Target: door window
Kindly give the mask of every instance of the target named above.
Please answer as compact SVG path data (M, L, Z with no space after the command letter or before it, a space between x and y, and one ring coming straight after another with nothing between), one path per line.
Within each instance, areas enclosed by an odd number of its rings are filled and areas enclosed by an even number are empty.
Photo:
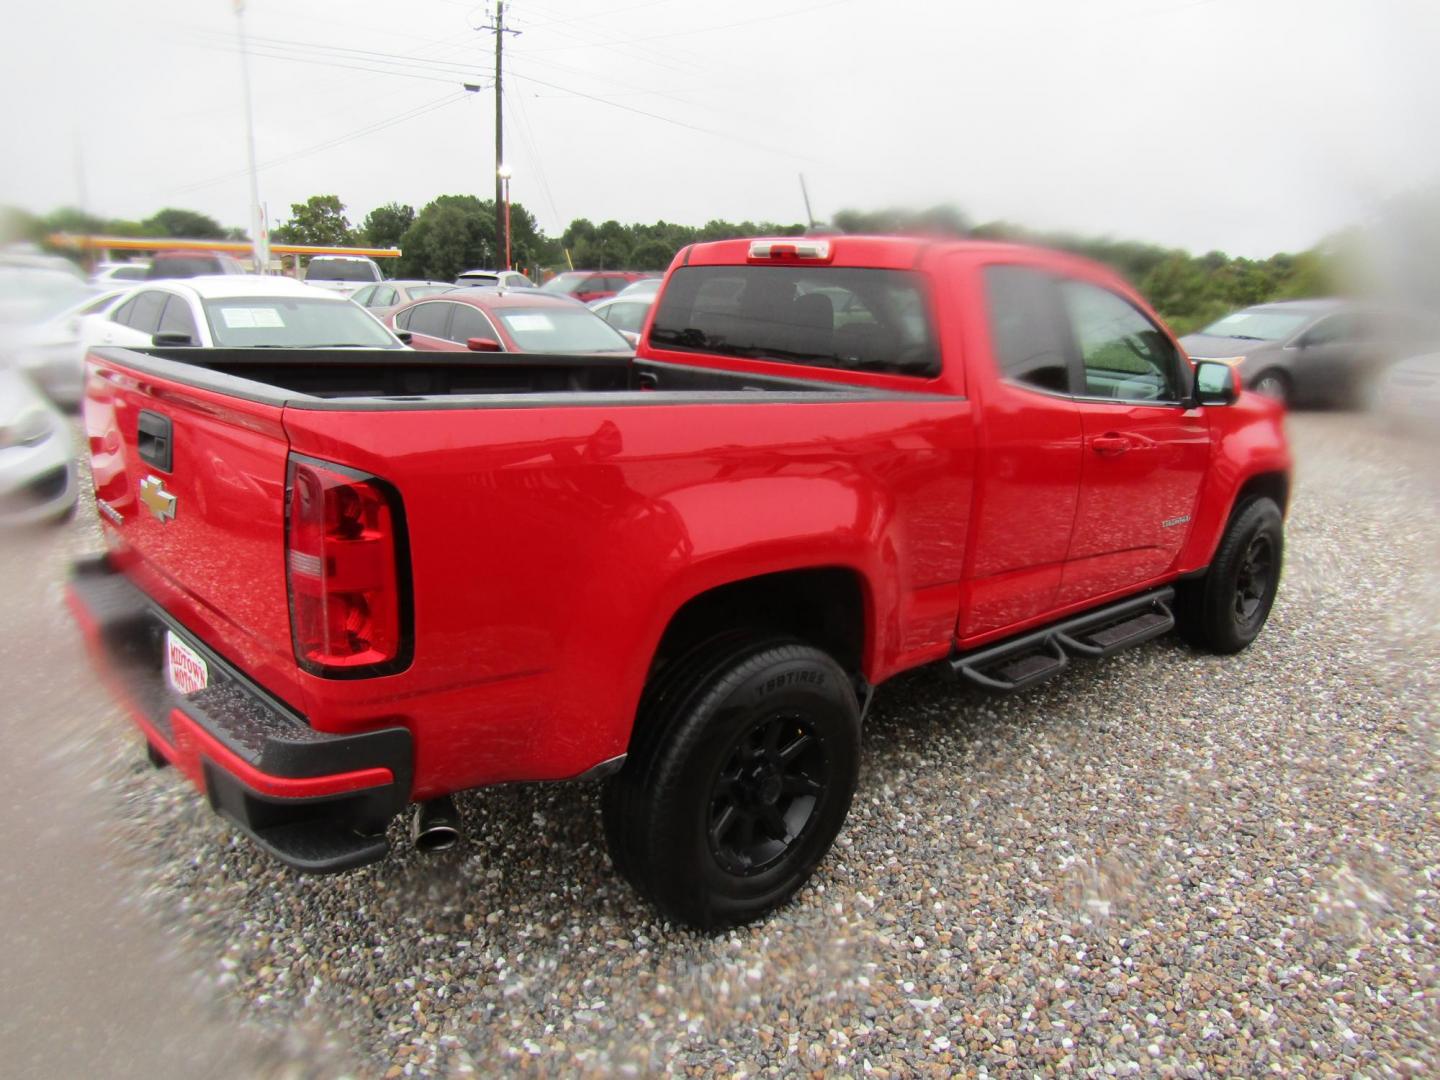
M992 344L996 360L1005 379L1025 386L1057 393L1071 393L1069 359L1071 348L1068 326L1057 302L1054 278L1049 274L1023 266L995 265L983 270Z
M187 301L180 296L170 295L159 324L159 332L187 335L195 345L201 344L196 324Z
M351 299L355 302L363 306L370 306L370 301L376 290L375 286L367 286L352 294Z
M130 310L125 324L140 332L152 334L157 332L166 302L169 297L167 293L151 290L140 293L129 306Z
M414 333L436 338L446 338L451 309L456 305L439 302L422 303L411 310L407 328Z
M397 300L396 290L391 287L375 287L367 300L361 302L368 307L384 307L394 305Z
M620 331L639 332L650 305L645 303L631 302L611 304L604 312L605 320Z
M1339 314L1326 317L1306 331L1303 337L1303 344L1308 347L1352 342L1358 339L1356 319L1348 314Z
M497 335L484 315L477 309L468 305L455 304L451 325L448 337L452 340L463 344L472 338L482 338L497 339Z
M1082 357L1084 376L1084 397L1108 400L1173 403L1180 400L1179 357L1169 338L1131 303L1111 291L1083 282L1067 280L1060 282L1059 293Z

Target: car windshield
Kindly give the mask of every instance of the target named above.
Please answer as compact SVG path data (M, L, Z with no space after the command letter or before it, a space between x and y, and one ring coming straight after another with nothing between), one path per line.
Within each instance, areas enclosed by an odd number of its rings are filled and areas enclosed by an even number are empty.
M215 343L219 347L287 347L291 348L354 347L396 348L400 346L374 318L348 300L325 300L306 298L256 296L206 300L204 307Z
M623 337L593 312L579 306L558 305L554 307L538 308L533 307L502 309L491 312L500 320L521 351L555 353L632 352L631 346Z
M479 272L463 273L457 279L457 284L474 285L495 285L499 279L499 274Z
M328 281L371 282L381 280L378 271L371 263L360 260L336 260L316 259L311 262L306 270L305 279L309 281L324 280Z
M1203 329L1201 333L1206 335L1250 340L1273 341L1285 339L1296 332L1313 317L1313 313L1279 311L1261 308L1254 308L1230 314Z

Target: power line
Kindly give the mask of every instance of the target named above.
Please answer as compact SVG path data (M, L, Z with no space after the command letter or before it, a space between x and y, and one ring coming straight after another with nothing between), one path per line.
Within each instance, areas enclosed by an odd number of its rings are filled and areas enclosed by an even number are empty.
M460 72L450 78L431 74L425 74L408 66L396 65L382 66L378 63L347 63L310 56L296 55L288 52L266 51L251 47L251 55L263 58L337 68L437 82L453 85ZM238 50L220 45L203 45L199 47L213 49L217 51L234 52ZM465 69L465 73L472 73L476 70L473 65Z
M261 171L291 162L335 147L436 110L465 98L465 92L456 92L423 104L391 117L376 121L344 134L261 163L256 168ZM219 184L244 175L247 170L239 170L171 189L178 193L186 193Z
M514 73L515 77L525 81L557 90L618 109L663 122L678 127L745 145L768 152L816 161L820 160L791 150L773 147L742 138L725 132L692 124L659 114L636 108L595 95L519 73Z
M562 219L548 182L538 147L538 139L528 118L523 95L512 95L511 109L519 118L519 129L522 143L526 146L527 152L555 221L559 223ZM513 103L518 101L518 107Z
M628 39L628 43L634 43L672 38L712 32L792 17L854 2L854 0L825 0L825 2L806 7L724 24L632 38ZM582 46L563 46L553 49L535 51L556 51L577 48Z

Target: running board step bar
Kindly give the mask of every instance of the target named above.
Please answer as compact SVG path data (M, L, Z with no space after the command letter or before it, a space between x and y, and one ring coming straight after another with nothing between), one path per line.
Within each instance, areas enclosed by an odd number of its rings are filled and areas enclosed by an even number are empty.
M956 676L995 692L1013 692L1039 683L1067 668L1070 656L1098 658L1106 657L1159 636L1174 628L1175 620L1171 607L1175 590L1167 587L1119 602L991 646L953 656L948 662Z

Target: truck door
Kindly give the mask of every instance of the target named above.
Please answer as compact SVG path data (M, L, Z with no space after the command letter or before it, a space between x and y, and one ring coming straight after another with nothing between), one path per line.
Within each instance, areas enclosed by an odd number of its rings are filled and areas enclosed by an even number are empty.
M970 382L985 396L970 549L971 561L962 595L955 636L963 641L1047 614L1055 605L1076 512L1082 460L1082 423L1070 387L1073 358L1069 332L1053 277L1039 268L1006 264L985 266L981 274L985 325L976 329L986 337L970 343L970 355L994 357L994 371L972 362ZM970 302L963 307L979 311L982 303Z
M1061 607L1142 586L1171 569L1184 541L1209 456L1209 426L1202 408L1188 408L1188 366L1167 334L1125 297L1095 283L1062 278L1057 285L1080 358L1082 384L1075 398L1085 435L1079 504L1057 603Z

